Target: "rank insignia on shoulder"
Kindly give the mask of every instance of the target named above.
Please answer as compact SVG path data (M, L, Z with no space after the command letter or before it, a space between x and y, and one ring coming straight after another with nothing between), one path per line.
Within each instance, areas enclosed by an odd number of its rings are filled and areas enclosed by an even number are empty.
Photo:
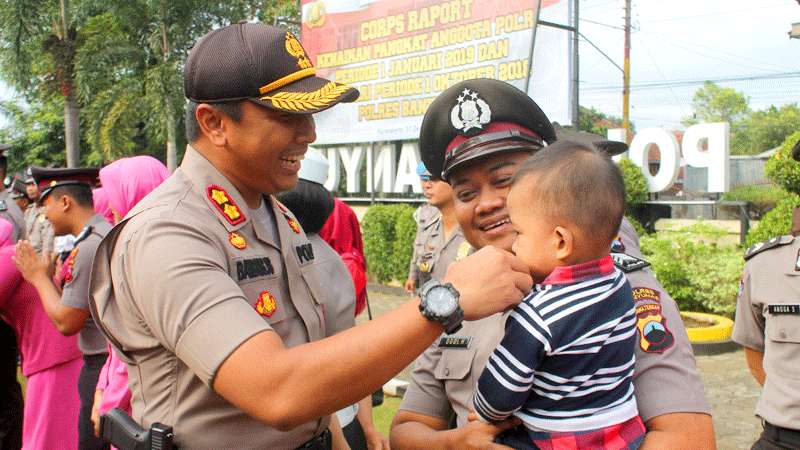
M270 317L274 314L277 309L277 303L275 298L272 294L267 291L262 291L259 296L258 300L255 306L256 311L261 315L265 317Z
M245 216L226 191L221 187L217 185L211 185L207 187L207 195L211 202L216 208L226 219L231 225L237 225L245 221Z
M795 238L790 235L783 235L785 236L776 237L753 245L747 249L744 255L744 260L748 260L754 256L764 251L785 245L792 243Z
M473 338L472 336L444 336L440 338L438 343L438 347L441 348L469 349L471 345Z
M286 218L289 225L293 232L297 234L300 234L301 228L300 224L293 218L287 215Z
M63 280L64 286L72 282L74 278L73 272L75 263L75 259L78 253L78 247L74 247L67 258L64 262L66 266L65 274Z
M247 247L247 242L243 236L235 232L230 232L228 238L230 244L237 249L242 250Z
M623 271L625 273L629 273L637 271L649 266L650 266L650 263L643 259L622 253L611 252L610 255L616 267Z

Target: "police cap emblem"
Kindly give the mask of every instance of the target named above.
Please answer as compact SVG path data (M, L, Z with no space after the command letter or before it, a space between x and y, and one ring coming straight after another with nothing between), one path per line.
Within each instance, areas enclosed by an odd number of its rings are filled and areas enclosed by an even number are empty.
M484 100L479 97L478 93L469 89L465 88L458 97L456 105L452 108L450 116L452 125L461 133L468 136L476 134L487 124L491 122L491 110L488 104Z

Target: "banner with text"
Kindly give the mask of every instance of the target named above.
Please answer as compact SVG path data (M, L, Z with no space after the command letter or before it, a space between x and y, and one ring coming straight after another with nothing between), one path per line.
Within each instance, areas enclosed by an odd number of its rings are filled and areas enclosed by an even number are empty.
M572 123L570 108L571 48L570 32L555 28L536 26L537 18L567 25L569 18L569 0L302 0L302 41L320 76L356 86L362 94L357 102L339 105L315 116L317 121L318 145L361 142L417 139L423 114L438 93L463 80L474 78L492 78L508 81L523 90L530 76L528 93L543 109L552 121ZM532 72L528 66L535 30L536 35Z

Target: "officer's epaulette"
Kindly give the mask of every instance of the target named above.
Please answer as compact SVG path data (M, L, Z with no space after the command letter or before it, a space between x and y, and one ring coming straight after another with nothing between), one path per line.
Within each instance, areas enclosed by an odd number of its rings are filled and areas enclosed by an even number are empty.
M616 267L623 271L625 273L635 272L651 265L650 263L643 259L623 253L615 252L611 252L610 255Z
M6 203L5 200L0 200L0 211L6 211L8 208Z
M765 251L774 248L789 244L795 240L794 236L788 235L783 235L785 236L776 237L753 245L747 249L744 255L744 261L748 260L757 254Z

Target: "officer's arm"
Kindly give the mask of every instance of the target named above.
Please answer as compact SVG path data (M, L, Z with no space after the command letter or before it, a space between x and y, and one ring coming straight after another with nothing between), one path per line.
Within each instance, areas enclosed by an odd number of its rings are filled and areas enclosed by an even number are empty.
M764 353L744 346L744 351L748 367L752 375L759 384L763 386L765 381L766 375L763 366Z
M336 411L369 395L408 365L442 333L442 325L427 320L419 312L419 301L415 299L379 318L325 339L286 349L277 333L270 331L260 332L244 342L224 360L212 381L213 388L227 400L252 416L282 430L286 430ZM508 253L489 247L449 267L444 281L452 282L462 295L461 302L466 318L473 319L485 317L519 302L532 283L526 266Z
M666 449L677 450L716 450L716 444L712 420L710 415L698 413L672 413L654 417L646 422L647 433L644 441L640 449L645 450Z

